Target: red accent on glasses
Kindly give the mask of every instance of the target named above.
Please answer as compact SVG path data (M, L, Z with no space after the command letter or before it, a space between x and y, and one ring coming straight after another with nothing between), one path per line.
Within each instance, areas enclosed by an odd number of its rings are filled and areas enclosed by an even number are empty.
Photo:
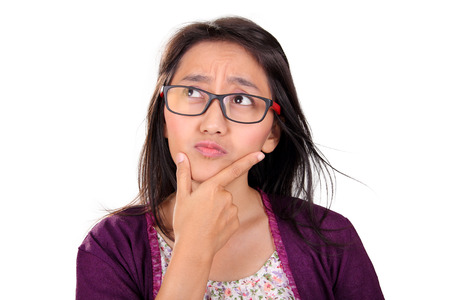
M278 115L282 114L281 113L281 109L280 105L273 101L273 103L271 107L271 108L275 109L274 110L277 114Z

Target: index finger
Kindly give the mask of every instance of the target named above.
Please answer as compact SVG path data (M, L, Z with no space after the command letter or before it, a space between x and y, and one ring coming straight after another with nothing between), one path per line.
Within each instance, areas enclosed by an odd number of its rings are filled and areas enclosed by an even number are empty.
M251 167L261 161L265 157L262 152L256 152L247 155L236 161L209 179L208 181L212 181L222 186L226 186L239 177L245 173L250 170Z

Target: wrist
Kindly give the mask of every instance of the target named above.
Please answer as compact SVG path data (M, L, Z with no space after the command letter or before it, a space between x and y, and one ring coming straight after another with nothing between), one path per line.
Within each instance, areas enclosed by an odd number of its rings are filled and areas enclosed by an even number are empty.
M196 243L192 241L175 240L172 253L172 259L175 257L189 263L195 264L197 266L206 266L210 268L215 254L211 248L201 243Z

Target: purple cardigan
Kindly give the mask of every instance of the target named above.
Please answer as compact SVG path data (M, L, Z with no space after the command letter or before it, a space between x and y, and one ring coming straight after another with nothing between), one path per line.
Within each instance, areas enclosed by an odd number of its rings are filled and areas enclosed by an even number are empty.
M308 245L299 235L291 223L283 220L273 213L272 206L279 209L291 198L268 196L261 192L268 216L274 242L285 272L296 297L305 300L337 299L354 300L370 299L371 300L384 299L374 268L354 228L348 220L335 212L330 211L321 227L328 230L326 236L338 243L346 244L345 247L324 246L317 250ZM161 274L160 255L151 217L147 214L135 216L116 215L103 220L92 229L79 248L77 260L77 278L76 299L154 299L160 285ZM321 240L306 226L302 226L300 230L304 238L311 242L320 244ZM297 220L300 224L307 224L307 218L300 213ZM314 206L318 217L326 210L319 206Z

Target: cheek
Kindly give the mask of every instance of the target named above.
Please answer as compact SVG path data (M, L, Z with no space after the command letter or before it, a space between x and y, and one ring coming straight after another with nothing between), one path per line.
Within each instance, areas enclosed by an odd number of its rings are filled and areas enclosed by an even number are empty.
M249 149L248 153L256 151L260 151L271 132L271 127L267 127L269 128L260 128L256 129L250 128L247 130L238 130L237 132L239 133L238 142L244 145Z
M169 112L165 109L164 113L165 121L165 126L164 131L165 137L169 139L169 140L173 140L183 129L183 124L184 123L178 116L173 114Z
M178 134L180 133L180 129L182 129L181 122L165 111L165 115L164 136L168 139L169 149L170 150L172 157L176 154L173 152L177 152L179 151L177 142L179 138Z
M178 152L186 152L186 146L189 145L189 141L191 140L195 130L196 125L193 118L188 118L170 113L170 112L165 111L165 137L168 139L169 149L173 158Z

